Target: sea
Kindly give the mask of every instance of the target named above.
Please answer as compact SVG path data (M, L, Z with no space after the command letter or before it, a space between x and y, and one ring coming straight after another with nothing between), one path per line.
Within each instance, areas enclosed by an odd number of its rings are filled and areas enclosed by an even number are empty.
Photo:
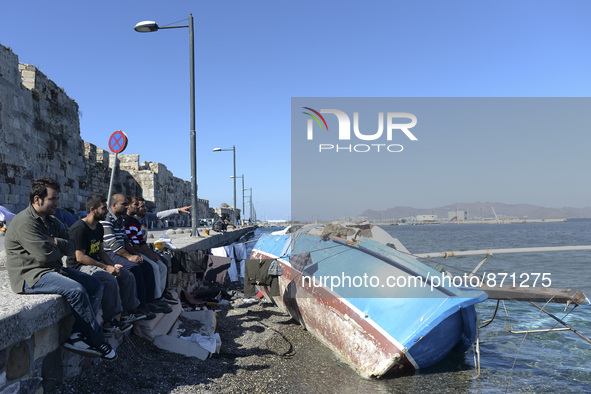
M523 331L565 327L526 301L501 301L492 322L479 330L478 346L461 355L450 355L435 366L408 374L389 376L379 379L364 379L342 364L330 350L320 347L314 357L325 365L333 365L318 372L318 376L305 377L322 384L315 385L319 392L463 392L469 393L528 392L591 392L591 344L570 330L557 332L517 334L508 331ZM591 219L571 219L565 222L501 224L457 224L381 226L390 234L401 241L411 253L556 246L591 245ZM531 285L537 273L545 274L545 285L551 279L551 286L557 288L580 289L591 298L591 251L573 251L494 255L486 260L478 273L514 274L518 284ZM591 307L588 303L575 308L561 304L537 303L587 338L591 338ZM471 272L484 256L470 256L461 258L433 259L423 260L429 265L444 269L453 274ZM498 301L488 300L476 306L480 325L494 316ZM541 274L535 286L541 287Z

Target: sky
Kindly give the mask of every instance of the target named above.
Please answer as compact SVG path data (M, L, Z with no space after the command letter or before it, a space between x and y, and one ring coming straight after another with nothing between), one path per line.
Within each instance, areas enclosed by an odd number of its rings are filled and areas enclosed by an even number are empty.
M464 203L479 202L519 204L524 201L540 206L567 201L588 204L588 144L584 144L591 126L591 98L534 98L488 97L444 98L327 98L309 97L292 99L292 218L299 221L329 220L359 215L367 209L382 210L396 206L436 208L456 202L455 209L468 209Z
M588 97L591 90L590 7L589 1L446 1L184 1L110 1L95 2L30 0L26 5L4 1L0 13L0 44L11 48L23 63L35 65L80 105L81 138L107 150L110 133L122 129L130 139L125 153L140 154L140 160L164 163L175 176L190 181L189 119L189 29L173 29L139 34L132 29L139 21L154 20L161 26L183 21L192 13L195 25L197 168L198 195L217 207L224 202L232 205L232 152L211 152L215 148L236 148L237 176L244 174L245 188L251 189L258 219L285 219L291 216L291 99L295 97ZM492 200L508 203L531 203L551 207L587 207L591 186L589 158L581 148L590 144L589 130L560 129L555 138L570 142L548 152L527 147L539 137L534 133L521 136L520 156L510 157L523 168L544 156L573 180L562 193L539 194L539 189L504 187L491 183L487 188L480 187L478 164L471 159L457 164L458 159L430 161L428 151L405 152L444 174L459 168L470 169L453 186L455 193L428 192L413 185L422 181L411 177L404 198L367 209L384 209L405 202L420 209L463 201ZM451 134L448 139L469 152L484 145L488 150L481 161L504 155L501 148L491 142L491 136L476 133L468 142ZM525 174L500 168L509 185L516 184ZM238 207L242 206L241 182L238 178Z

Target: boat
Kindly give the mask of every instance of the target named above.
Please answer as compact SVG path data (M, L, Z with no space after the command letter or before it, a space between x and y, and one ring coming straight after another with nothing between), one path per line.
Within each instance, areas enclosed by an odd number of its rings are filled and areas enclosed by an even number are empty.
M426 368L438 362L451 352L465 353L474 343L477 335L477 319L475 305L487 299L487 293L479 289L447 285L440 280L446 275L426 265L410 254L402 244L378 226L334 223L327 225L312 225L291 229L285 233L262 235L253 248L251 259L275 259L281 264L282 274L279 278L279 296L271 296L268 288L262 285L258 288L323 343L343 358L364 377L380 377L392 371Z
M396 371L413 371L434 365L453 352L463 354L474 345L478 354L478 326L475 305L488 299L497 300L497 309L501 300L527 301L565 327L526 331L509 331L516 334L570 330L590 344L591 340L534 302L557 302L575 306L591 302L580 290L506 286L489 287L486 281L478 281L477 271L489 257L495 254L578 251L591 251L591 245L527 248L475 250L411 254L400 241L373 224L332 223L290 227L278 232L261 236L253 247L251 259L275 259L282 267L282 273L278 278L279 295L273 295L268 286L258 286L263 293L302 325L320 341L339 355L364 377L380 377ZM484 259L459 283L447 273L427 266L421 260L436 257L462 257L469 255L485 255ZM494 318L495 314L480 327L486 327Z

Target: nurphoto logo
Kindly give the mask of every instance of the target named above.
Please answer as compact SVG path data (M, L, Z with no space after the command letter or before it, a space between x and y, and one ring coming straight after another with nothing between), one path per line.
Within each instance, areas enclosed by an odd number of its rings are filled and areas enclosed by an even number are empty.
M354 138L363 141L384 141L384 128L385 130L385 141L389 142L393 140L393 136L401 132L412 141L418 140L414 134L409 130L417 124L417 117L411 113L401 112L387 112L385 126L384 125L384 112L378 112L377 116L378 120L378 127L377 131L370 133L361 131L359 127L359 112L353 112L353 132ZM318 111L309 107L301 107L307 110L304 114L310 117L307 121L307 140L314 140L314 127L316 122L320 131L330 132L325 117L321 114L330 114L335 115L338 122L338 141L351 141L352 138L350 117L343 111L336 109L321 109ZM404 148L401 144L378 143L342 144L334 144L322 143L318 145L319 152L349 152L364 153L372 151L397 153L402 152ZM410 122L400 123L401 119L411 120Z

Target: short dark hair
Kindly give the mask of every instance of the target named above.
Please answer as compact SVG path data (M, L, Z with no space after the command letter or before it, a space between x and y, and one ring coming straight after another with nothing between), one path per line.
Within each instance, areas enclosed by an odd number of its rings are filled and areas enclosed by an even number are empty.
M101 204L106 203L107 200L106 197L101 196L92 194L87 200L86 203L86 209L87 213L90 213L91 209L95 209L99 208Z
M29 199L31 204L33 204L35 196L39 196L43 200L48 194L47 188L51 188L60 193L60 186L58 182L54 179L49 177L42 177L33 180L30 191Z

